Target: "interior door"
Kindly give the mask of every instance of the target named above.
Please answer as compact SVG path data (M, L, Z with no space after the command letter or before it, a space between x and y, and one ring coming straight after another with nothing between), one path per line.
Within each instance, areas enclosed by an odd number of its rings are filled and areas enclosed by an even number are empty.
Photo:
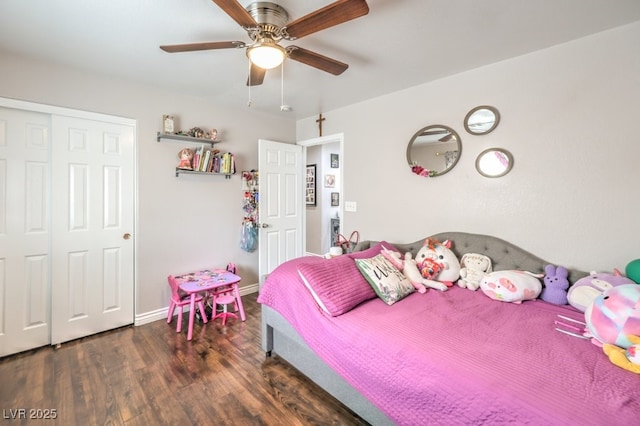
M52 160L53 193L57 195L52 210L53 235L52 326L51 343L55 344L132 323L134 315L134 245L132 236L134 221L134 126L63 116L53 116L52 127L54 146Z
M275 267L286 261L303 255L304 245L303 210L304 206L303 189L303 174L302 147L297 145L259 139L259 275L261 284Z
M0 357L48 344L50 336L50 271L51 259L49 253L50 227L49 215L50 183L49 155L50 149L50 116L46 114L0 107Z

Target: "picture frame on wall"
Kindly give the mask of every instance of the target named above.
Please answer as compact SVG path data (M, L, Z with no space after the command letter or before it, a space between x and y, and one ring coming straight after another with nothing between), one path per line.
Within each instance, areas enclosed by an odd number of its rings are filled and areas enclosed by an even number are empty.
M316 206L316 164L306 165L305 191L305 200L307 206Z
M339 192L331 192L331 206L339 206Z
M324 186L328 188L332 188L335 187L335 175L330 174L326 174L328 175L325 175L324 184Z
M339 168L339 154L335 153L331 153L333 154L330 154L330 167L333 168Z

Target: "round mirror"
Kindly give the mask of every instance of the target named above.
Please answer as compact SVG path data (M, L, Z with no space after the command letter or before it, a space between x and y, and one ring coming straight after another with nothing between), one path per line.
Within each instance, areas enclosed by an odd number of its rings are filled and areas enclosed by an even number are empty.
M489 106L479 106L472 109L466 116L464 120L464 126L467 132L476 135L480 135L489 133L495 129L499 123L500 117L498 110L496 108Z
M461 141L459 136L454 130L447 126L441 125L431 125L421 129L413 135L408 145L406 154L408 162L413 172L421 176L430 177L438 176L446 173L454 167L458 161L461 150Z
M476 168L479 173L485 177L494 178L504 176L510 171L513 166L514 159L511 153L503 149L495 148L490 148L480 153L476 160Z

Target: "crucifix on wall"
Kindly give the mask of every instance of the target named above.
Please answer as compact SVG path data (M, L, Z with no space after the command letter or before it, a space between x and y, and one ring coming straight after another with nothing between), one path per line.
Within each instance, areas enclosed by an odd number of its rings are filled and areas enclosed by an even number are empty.
M319 117L316 121L317 124L318 122L319 130L319 135L321 138L322 134L322 122L326 119L322 116L322 112L321 114L320 112Z

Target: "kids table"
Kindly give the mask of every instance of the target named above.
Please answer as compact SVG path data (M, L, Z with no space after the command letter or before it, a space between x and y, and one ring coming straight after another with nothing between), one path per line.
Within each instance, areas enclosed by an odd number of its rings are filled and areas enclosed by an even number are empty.
M245 321L245 316L238 285L241 279L240 277L223 269L208 269L181 275L175 277L177 283L181 290L190 295L190 306L189 323L187 336L187 340L191 340L192 336L195 311L195 301L198 293L215 294L216 290L223 288L230 287L236 303L242 321ZM212 314L212 320L215 315L215 305Z

